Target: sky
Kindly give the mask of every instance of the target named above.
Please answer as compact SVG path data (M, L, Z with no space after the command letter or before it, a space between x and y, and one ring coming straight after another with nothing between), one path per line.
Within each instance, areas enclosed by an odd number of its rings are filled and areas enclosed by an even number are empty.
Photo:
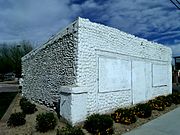
M171 47L173 52L173 56L180 55L180 10L169 0L0 0L0 43L7 42L17 42L23 40L28 40L37 46L41 45L48 40L51 36L55 34L65 27L79 16L80 17L87 18L91 21L103 24L112 27L116 28L120 30L148 40L157 42L165 45Z

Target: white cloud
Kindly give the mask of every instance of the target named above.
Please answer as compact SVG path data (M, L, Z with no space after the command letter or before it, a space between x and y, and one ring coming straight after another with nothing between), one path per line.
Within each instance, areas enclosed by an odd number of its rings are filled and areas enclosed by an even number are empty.
M57 30L61 29L71 22L74 14L72 9L69 8L69 1L67 0L60 0L62 1L56 0L51 1L47 0L32 0L26 1L22 0L16 1L12 0L8 0L4 2L6 4L8 1L8 4L13 6L9 7L7 6L6 8L2 7L5 5L0 5L0 28L3 33L0 33L0 41L17 40L28 39L37 41L41 42L46 40L55 32L57 32Z
M58 31L64 27L78 16L88 18L93 21L99 22L119 29L132 34L155 41L159 42L163 44L177 46L174 44L180 44L180 42L178 39L180 31L180 16L179 12L176 8L170 1L158 0L153 0L149 1L143 0L87 0L83 1L79 0L27 0L29 1L21 0L16 1L12 0L0 0L0 31L1 29L0 38L0 42L3 41L15 40L28 39L35 41L41 42L47 40L50 36Z

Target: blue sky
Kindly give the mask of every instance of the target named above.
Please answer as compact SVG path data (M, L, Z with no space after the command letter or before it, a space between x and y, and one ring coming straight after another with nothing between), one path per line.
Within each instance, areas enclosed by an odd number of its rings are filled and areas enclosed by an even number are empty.
M29 40L36 44L41 44L49 39L48 38L59 31L71 22L75 20L78 16L90 19L92 21L107 25L137 36L166 45L172 48L173 52L173 55L180 55L180 10L173 5L170 0L0 0L0 42L10 42L24 40Z

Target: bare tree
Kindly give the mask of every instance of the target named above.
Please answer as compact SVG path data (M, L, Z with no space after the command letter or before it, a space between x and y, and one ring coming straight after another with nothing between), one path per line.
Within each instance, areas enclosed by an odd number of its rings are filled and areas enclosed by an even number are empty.
M12 43L10 44L6 43L2 43L0 46L0 73L4 75L6 73L10 72L14 72L18 78L21 77L21 57L22 57L32 50L33 48L32 44L28 41L23 40L23 41L16 43Z

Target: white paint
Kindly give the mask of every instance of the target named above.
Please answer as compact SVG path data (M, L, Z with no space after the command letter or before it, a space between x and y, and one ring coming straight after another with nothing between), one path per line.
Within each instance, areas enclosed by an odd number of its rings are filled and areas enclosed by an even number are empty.
M80 94L72 94L72 108L71 112L72 116L72 120L70 121L72 121L72 125L77 124L75 123L81 122L86 118L87 114L87 93L82 93Z
M146 82L145 80L146 92L146 100L148 100L152 99L153 96L152 95L153 91L152 86L152 68L151 70L152 66L151 62L145 62L145 78Z
M84 120L86 118L87 114L87 95L86 88L84 87L77 87L71 86L73 87L62 86L60 89L61 93L60 102L60 115L65 118L65 119L69 121L69 124L74 125L78 122L80 122Z
M71 122L72 121L71 112L71 105L72 107L71 102L71 94L63 93L61 93L60 100L60 115L64 117L66 120Z
M131 65L130 61L126 60L116 59L115 58L99 57L99 92L107 92L123 90L131 89Z
M151 91L148 86L151 80L150 79L151 74L148 70L150 69L150 64L147 63L143 61L132 61L132 84L133 98L133 102L134 104L139 103L145 101L151 97L150 95Z
M22 93L28 98L40 103L44 102L47 104L51 104L60 99L60 114L72 124L85 120L85 117L95 113L104 113L118 108L124 106L131 105L133 102L136 103L155 97L155 96L168 94L172 92L171 75L171 57L172 53L170 48L164 46L156 43L145 40L123 32L116 29L99 24L90 22L88 19L79 18L66 29L56 35L41 47L22 58L22 71L24 75ZM70 33L74 36L73 40L69 39L65 36L63 36ZM68 60L67 56L61 55L66 51L65 55L68 54ZM165 65L164 66L152 66L155 65ZM165 82L163 78L168 78ZM62 48L68 48L68 51ZM62 75L66 70L66 74ZM100 56L100 62L98 59Z
M121 91L115 91L111 92L99 93L97 95L98 106L97 107L98 111L96 112L100 113L104 113L108 112L117 108L123 107L123 106L125 107L131 105L131 90L125 90Z
M153 77L153 86L167 86L168 84L168 66L166 65L153 64L153 73L152 71Z
M146 97L146 85L144 85L146 81L145 78L145 62L139 61L133 61L132 64L132 83L133 99L133 103L135 104L139 102L145 101Z
M86 87L82 87L68 86L61 86L60 89L61 92L68 93L73 93L77 94L82 93L87 93L87 90L86 92L87 88Z

